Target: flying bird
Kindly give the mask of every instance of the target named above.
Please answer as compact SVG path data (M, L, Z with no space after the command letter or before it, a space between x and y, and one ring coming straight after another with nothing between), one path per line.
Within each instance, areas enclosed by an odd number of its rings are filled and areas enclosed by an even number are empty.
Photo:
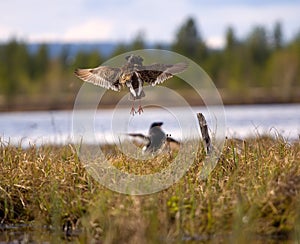
M120 91L123 87L127 86L130 93L130 97L133 101L132 107L130 112L133 116L136 112L140 114L144 111L140 103L137 112L134 108L134 101L139 100L146 96L143 90L143 86L145 82L150 85L154 86L161 83L170 78L174 75L184 71L188 67L187 63L165 64L156 63L146 66L143 65L143 58L140 56L131 54L125 58L127 62L119 68L120 67L99 66L95 68L81 69L75 69L75 75L84 81L104 88L109 89L116 91Z
M140 133L128 133L129 136L137 138L143 140L146 145L143 148L143 152L154 153L161 149L166 148L169 150L172 148L177 148L181 145L180 144L177 140L173 139L169 134L165 134L165 132L160 128L163 124L163 122L155 122L151 124L148 134L148 136L145 135Z

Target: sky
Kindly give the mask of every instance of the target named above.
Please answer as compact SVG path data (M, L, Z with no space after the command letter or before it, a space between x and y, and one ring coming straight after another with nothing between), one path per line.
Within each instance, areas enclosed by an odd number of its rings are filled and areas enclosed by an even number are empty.
M73 0L53 0L49 1L35 0L0 0L0 43L15 38L30 42L129 42L141 33L145 41L153 43L163 42L168 43L173 41L180 26L191 16L195 19L199 33L209 46L216 47L222 47L226 30L229 26L233 27L238 38L245 38L250 32L254 26L261 25L271 31L276 21L281 23L287 42L300 33L300 0L190 0Z

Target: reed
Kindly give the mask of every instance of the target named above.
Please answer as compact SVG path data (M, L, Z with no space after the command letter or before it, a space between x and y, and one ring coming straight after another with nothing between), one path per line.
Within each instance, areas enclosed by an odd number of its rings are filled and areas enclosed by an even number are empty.
M216 167L206 180L201 180L197 177L204 159L204 149L200 148L195 161L187 173L178 182L167 189L157 193L143 196L135 196L120 194L109 190L99 184L85 169L73 145L60 146L46 145L39 147L33 145L25 149L17 146L1 143L0 151L0 236L7 241L13 236L7 234L14 225L22 226L22 232L29 233L31 238L37 241L50 240L72 240L79 243L87 243L100 241L104 243L165 243L187 241L221 241L242 243L248 241L264 242L270 240L300 240L300 141L289 142L280 136L273 138L265 135L243 141L227 140L221 156ZM168 166L170 156L161 156L146 162L149 167L142 167L143 162L133 161L129 164L128 158L114 148L106 147L113 152L109 156L109 161L118 169L137 174L147 174Z

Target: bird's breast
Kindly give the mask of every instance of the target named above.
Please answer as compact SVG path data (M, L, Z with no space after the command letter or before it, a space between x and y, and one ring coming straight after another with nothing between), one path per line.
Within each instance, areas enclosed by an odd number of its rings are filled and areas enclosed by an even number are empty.
M131 73L125 73L127 74L122 74L120 78L120 82L121 84L125 84L126 82L131 81L132 75Z

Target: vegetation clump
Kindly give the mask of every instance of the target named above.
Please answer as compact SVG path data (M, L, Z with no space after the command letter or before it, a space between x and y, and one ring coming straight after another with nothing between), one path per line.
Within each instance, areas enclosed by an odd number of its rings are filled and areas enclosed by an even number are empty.
M280 137L260 136L243 141L227 140L217 165L207 179L199 180L198 176L204 160L203 148L199 149L197 158L187 173L176 183L167 189L157 193L143 196L135 196L116 193L102 186L88 173L72 145L60 146L45 145L41 147L31 146L25 149L2 143L0 149L0 232L6 233L6 242L13 236L8 234L13 226L22 225L22 231L32 233L33 239L38 240L71 239L82 243L96 241L107 243L133 243L158 242L165 243L185 241L237 241L242 244L247 241L292 240L300 240L300 141L289 142ZM142 174L143 162L128 165L127 159L121 152L109 155L109 161L121 170ZM150 163L166 167L169 156L159 156ZM151 169L146 167L148 174ZM48 233L47 239L44 233Z

